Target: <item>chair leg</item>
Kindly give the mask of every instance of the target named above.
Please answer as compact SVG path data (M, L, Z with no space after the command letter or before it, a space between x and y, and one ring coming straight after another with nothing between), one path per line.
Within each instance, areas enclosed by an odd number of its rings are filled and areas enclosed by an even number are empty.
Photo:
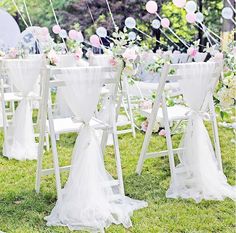
M117 173L119 184L119 190L121 195L125 195L124 188L123 178L121 162L119 146L117 130L116 122L115 117L115 111L113 112L112 127L112 134L114 146L115 157L116 161L116 165Z
M53 159L54 168L56 183L56 187L58 200L61 200L61 185L60 170L58 158L58 154L56 144L56 139L54 134L54 137L51 133L52 138L51 136L51 140L52 147Z
M174 158L173 147L172 143L170 127L169 122L167 109L166 102L164 94L163 93L162 100L162 109L164 121L165 128L166 134L166 139L168 154L170 167L171 177L172 181L175 180L175 171L174 173L175 167L175 163Z
M219 168L221 171L223 170L222 161L220 145L219 137L218 128L217 122L216 115L215 111L213 98L211 98L210 101L209 105L210 109L212 125L213 131L213 135L215 147L216 158L217 158Z

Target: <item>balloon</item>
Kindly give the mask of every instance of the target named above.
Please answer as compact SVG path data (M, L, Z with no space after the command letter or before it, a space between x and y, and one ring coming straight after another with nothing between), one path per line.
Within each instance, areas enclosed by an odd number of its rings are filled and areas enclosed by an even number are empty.
M63 39L67 38L67 34L66 30L62 29L59 33L59 36Z
M196 19L196 14L191 12L189 12L188 14L187 12L186 18L187 22L192 24L195 23Z
M233 17L233 10L229 7L225 7L224 9L223 7L222 13L222 17L225 19L232 19Z
M107 30L103 27L99 27L98 29L97 27L96 33L99 37L103 38L107 37Z
M125 26L130 29L132 29L136 27L136 22L134 18L133 17L130 17L126 18L125 22Z
M53 33L58 34L60 33L61 29L62 28L58 25L54 25L52 29Z
M156 29L159 29L161 25L161 22L159 20L155 19L152 21L152 27Z
M82 32L80 31L78 32L77 33L77 39L76 40L81 43L84 42L84 38Z
M173 0L173 4L178 7L181 8L183 8L186 4L186 0Z
M154 1L148 1L146 4L146 10L151 14L155 14L157 11L158 7L156 2Z
M170 24L170 22L168 18L164 18L161 20L161 24L163 28L169 28Z
M201 12L197 12L196 15L196 22L201 23L204 21L204 16Z
M90 42L92 45L92 46L96 47L100 47L101 43L100 45L100 40L98 36L96 35L92 35L90 38Z
M192 12L192 13L196 11L197 9L197 4L193 1L188 1L186 4L185 8L187 12Z
M129 34L128 35L130 40L135 40L136 38L136 33L134 32L129 32Z
M70 30L69 33L69 38L73 40L76 40L77 38L77 31L75 30Z

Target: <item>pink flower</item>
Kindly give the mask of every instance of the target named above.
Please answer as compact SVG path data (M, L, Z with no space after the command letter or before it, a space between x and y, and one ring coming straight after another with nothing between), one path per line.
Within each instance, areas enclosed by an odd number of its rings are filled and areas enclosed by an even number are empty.
M82 58L83 54L83 52L81 48L78 48L75 53L75 58L78 60Z
M18 53L17 49L16 48L12 48L10 49L8 54L9 58L14 59L17 57Z
M137 55L134 49L130 48L127 48L123 54L124 55L122 55L124 59L129 60L135 60L137 57Z
M58 58L56 52L54 50L50 50L50 51L47 56L49 60L51 65L56 65L58 62Z
M189 49L188 47L187 53L189 56L194 57L197 55L198 51L196 48L192 47L190 47Z
M166 136L166 132L163 128L159 133L159 136L161 136L165 137Z
M113 66L115 66L117 64L117 60L116 62L115 58L111 58L113 59L110 59L109 63Z
M148 127L148 122L146 119L143 123L142 121L141 128L141 130L144 132L146 132Z
M215 55L215 59L218 60L222 60L223 58L223 53L219 52L218 51Z

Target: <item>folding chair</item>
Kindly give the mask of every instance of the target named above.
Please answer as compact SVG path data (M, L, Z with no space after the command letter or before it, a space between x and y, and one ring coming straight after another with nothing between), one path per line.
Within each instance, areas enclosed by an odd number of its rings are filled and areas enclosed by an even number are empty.
M143 164L146 159L165 156L168 155L169 159L171 176L173 180L175 175L174 171L175 169L174 154L178 154L182 152L184 148L179 148L173 149L172 143L170 126L169 121L170 122L168 109L166 105L166 101L164 91L164 86L167 79L167 75L168 71L166 73L164 66L163 70L159 85L158 86L157 94L151 114L148 117L149 123L148 127L142 147L137 167L136 172L140 175L142 171ZM215 78L212 82L212 88L208 95L204 105L202 109L205 113L209 109L210 118L212 123L214 140L216 157L217 157L219 167L222 171L222 164L220 146L219 140L217 123L215 109L214 107L213 94L215 87L219 78L219 71L214 72ZM158 114L158 110L160 109L160 104L162 107L161 109L166 133L167 151L154 152L148 153L148 148L150 141L154 124L157 118ZM169 76L168 79L171 80L175 79L177 81L182 78L178 74L178 69L177 71L177 75L174 77ZM188 119L187 113L181 118ZM173 67L177 69L181 64Z
M52 109L52 105L50 93L50 88L57 86L61 86L65 85L59 80L50 80L50 78L59 75L63 75L63 70L70 69L72 68L47 68L45 72L43 94L43 101L41 106L40 127L40 136L38 158L37 170L36 177L36 192L39 193L41 181L41 177L54 173L56 178L56 186L58 198L62 197L61 196L61 185L60 172L65 171L70 169L70 166L61 167L59 166L57 146L56 145L56 136L60 134L72 132L78 133L82 124L81 122L73 122L73 116L65 118L53 118ZM90 123L93 128L97 130L103 130L102 147L107 144L106 143L108 133L111 133L113 137L114 146L118 179L112 186L118 186L120 193L124 193L122 173L120 156L117 133L115 118L115 108L114 103L118 89L122 68L119 64L116 68L104 67L103 70L104 75L113 73L112 77L107 78L107 83L103 83L106 84L113 85L112 91L109 99L111 100L113 116L110 122L104 122L94 117ZM43 145L42 141L44 137L47 126L47 121L49 133L51 140L51 144L52 148L54 168L44 169L42 168L43 152ZM77 68L73 67L73 69L84 69L80 67ZM47 114L48 121L45 119Z

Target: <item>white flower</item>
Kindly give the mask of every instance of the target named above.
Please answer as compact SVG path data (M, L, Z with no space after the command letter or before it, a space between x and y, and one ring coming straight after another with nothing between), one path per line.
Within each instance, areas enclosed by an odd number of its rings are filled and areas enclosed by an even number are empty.
M219 100L220 102L220 106L223 108L221 109L226 109L230 107L234 104L235 93L231 90L233 89L223 87L218 93Z

